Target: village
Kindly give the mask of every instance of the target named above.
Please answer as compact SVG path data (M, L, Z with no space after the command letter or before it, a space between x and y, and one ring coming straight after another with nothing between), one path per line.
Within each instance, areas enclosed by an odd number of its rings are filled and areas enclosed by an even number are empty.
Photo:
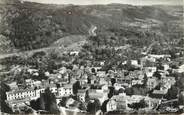
M162 1L156 0L140 0L137 2L129 0L125 5L123 0L113 0L93 2L87 0L83 1L79 0L69 4L55 4L59 1L41 0L0 0L0 80L0 94L1 99L0 114L20 114L25 115L29 114L38 115L42 114L77 115L98 115L149 114L180 114L184 113L184 58L183 11L182 0L178 3L173 0ZM176 6L170 3L177 3ZM49 3L42 3L42 1L47 2Z
M121 113L148 112L159 113L176 112L183 111L184 105L178 103L181 95L184 95L184 91L180 90L177 90L177 93L174 97L168 98L169 93L176 93L170 91L172 87L177 85L177 81L182 78L173 76L173 73L177 73L182 74L184 71L184 65L181 65L175 69L168 64L171 62L170 55L156 55L148 54L140 59L127 61L123 62L123 66L124 65L130 64L134 69L129 71L125 70L112 70L104 71L101 69L105 62L100 62L98 66L80 66L74 64L72 68L68 69L64 66L56 70L52 74L47 71L43 74L48 78L39 80L29 78L24 80L22 83L18 83L15 81L7 84L11 90L6 93L7 100L6 101L9 107L11 107L14 112L22 113L26 107L30 108L38 113L43 110L35 110L32 106L31 101L36 100L43 94L48 90L55 96L56 105L59 110L65 110L81 112L88 113L97 113L95 112L106 113L117 112ZM39 76L38 70L31 68L24 68L17 67L16 71L25 71L29 74L33 76ZM77 51L69 53L72 55L78 55ZM94 107L92 109L88 109L92 106Z

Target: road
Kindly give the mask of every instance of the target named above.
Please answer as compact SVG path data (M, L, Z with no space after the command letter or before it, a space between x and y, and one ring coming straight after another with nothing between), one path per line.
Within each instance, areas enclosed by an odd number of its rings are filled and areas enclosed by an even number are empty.
M26 55L30 56L37 52L41 52L42 51L47 52L49 50L59 49L60 50L64 52L64 51L68 51L76 48L78 44L82 45L86 42L84 41L81 41L77 42L67 46L67 47L53 46L43 48L37 49L26 51L13 53L5 54L0 54L0 60L6 58L14 56L21 56Z
M88 32L90 36L96 36L96 32L95 31L97 30L97 26L92 25Z
M36 49L27 51L19 52L12 53L6 54L0 54L0 60L6 58L14 56L30 55L31 55L35 54L33 53L44 51L45 52L52 49L59 49L65 51L69 49L70 49L74 48L72 47L74 44L73 45L69 45L69 46L65 48L57 46L46 47L44 48ZM89 35L94 36L96 36L96 33L95 32L97 28L96 26L92 25L90 29L88 30L89 34Z
M151 50L154 45L158 43L159 42L155 41L149 45L145 52L142 52L142 54L147 55Z
M31 55L37 52L45 51L58 48L65 50L65 48L55 47L45 47L47 48L43 48L32 50L20 52L7 54L2 54L0 55L0 59L3 59L9 57L16 56L27 55Z

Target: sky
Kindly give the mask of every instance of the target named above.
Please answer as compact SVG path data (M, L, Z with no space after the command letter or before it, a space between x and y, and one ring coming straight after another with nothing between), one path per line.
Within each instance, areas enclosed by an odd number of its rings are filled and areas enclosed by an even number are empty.
M139 5L159 5L157 4L162 5L184 5L184 0L20 0L22 1L26 1L35 2L49 4L68 4L83 5L99 4L103 4L118 3L124 4Z

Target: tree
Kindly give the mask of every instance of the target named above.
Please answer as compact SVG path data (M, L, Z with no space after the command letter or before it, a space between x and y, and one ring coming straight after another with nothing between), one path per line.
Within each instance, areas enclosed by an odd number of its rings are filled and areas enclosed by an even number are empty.
M49 88L48 87L45 91L45 94L44 92L43 96L45 103L45 109L51 113L58 113L59 111L56 104L56 99L54 94L52 93L51 92Z
M66 102L68 99L68 97L62 97L62 99L59 103L59 106L65 107L66 106Z
M3 82L1 82L0 85L0 95L1 93L0 97L0 101L1 107L0 105L1 112L8 113L12 113L12 109L9 107L5 101L6 99L6 92L10 90L10 87Z
M111 78L111 82L112 86L116 83L116 79L115 78Z
M80 89L81 88L80 83L81 82L77 81L73 84L73 94L77 94L78 93L78 89Z
M109 92L108 97L111 98L114 94L115 88L111 86L110 88L109 86Z
M184 91L183 91L181 92L180 92L178 100L179 100L178 103L179 101L179 105L184 105Z
M177 86L181 89L179 90L184 90L184 73L182 73L182 74L178 81L177 82Z
M97 99L93 99L95 100L90 100L87 106L87 112L92 113L90 114L95 114L99 109L100 111L100 101Z
M179 91L178 86L177 88L174 84L173 86L170 87L172 88L170 88L165 96L165 98L169 100L172 99L176 99Z
M148 106L148 105L143 98L142 100L141 100L137 103L128 104L128 107L132 108L136 110L139 110L140 108L144 108Z
M107 110L106 106L107 106L108 101L109 103L109 99L108 99L104 101L101 107L102 112L105 113Z
M42 107L39 106L41 106L40 103L40 98L36 99L38 100L32 100L30 101L30 105L33 109L38 110L42 108L42 109L46 109Z
M132 88L126 88L125 91L126 94L129 95L133 95L133 91Z
M47 113L54 114L59 113L59 109L57 107L55 95L52 93L51 92L49 88L48 87L45 91L45 93L41 94L40 98L35 101L31 101L31 107L32 107L37 110L45 110L49 112Z
M159 71L155 71L157 72L154 72L153 76L154 76L159 79L161 79L161 73L160 75Z

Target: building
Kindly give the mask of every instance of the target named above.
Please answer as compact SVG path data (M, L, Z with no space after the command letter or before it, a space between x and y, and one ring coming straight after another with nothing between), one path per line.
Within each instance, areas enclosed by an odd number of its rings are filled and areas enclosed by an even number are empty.
M115 90L124 89L125 89L123 85L116 83L114 85Z
M106 106L108 112L109 111L123 111L128 109L127 100L127 98L130 98L130 96L128 96L124 93L119 95L114 95L109 101Z
M73 95L73 85L71 84L68 84L64 85L57 89L57 95L55 96L60 97Z
M35 99L39 98L41 93L44 93L45 89L36 89L38 90L30 89L26 89L24 90L15 90L8 92L6 92L6 96L7 98L6 102L9 106L10 107L11 107L13 111L14 111L22 107L25 107L27 103L27 105L29 105L31 100L35 100Z
M30 79L26 79L25 81L27 86L33 87L32 88L41 86L42 82L41 84L41 81L35 80L37 81Z
M162 85L168 88L168 89L173 85L176 83L175 77L165 77L161 79L161 81Z
M131 83L132 87L134 85L140 84L138 85L141 85L143 84L143 80L137 79L133 79Z
M166 71L171 68L169 66L168 64L164 64L162 65L164 69L164 71Z
M127 75L131 78L142 79L144 78L144 72L139 70L133 70L135 71L130 71L129 75Z
M138 61L139 60L131 60L131 65L138 66L139 66Z
M130 77L125 77L123 78L116 78L116 83L121 84L122 87L131 87L132 85L131 86L132 82L131 84L132 80Z
M163 98L163 97L167 92L167 90L154 90L151 95L151 97L156 98L161 98L159 99Z
M180 68L176 69L174 70L179 73L183 73L184 71L184 64L178 67Z
M150 90L155 88L158 84L157 79L156 77L150 77L152 78L148 78L147 81L147 86Z
M7 85L10 87L11 90L19 89L18 88L17 82L12 82Z
M145 73L147 76L148 77L152 77L155 71L156 72L157 71L157 67L145 67L144 69Z
M104 71L97 71L97 72L96 76L101 77L105 77L106 76L106 72Z
M85 89L82 89L78 90L78 91L77 95L80 101L85 102L86 100L85 101L86 95L86 90Z
M145 109L150 110L154 108L155 106L159 104L160 100L158 99L153 99L149 97L145 96L137 95L128 96L124 93L121 94L117 95L115 95L111 98L107 104L107 111L123 111L132 110L132 108L131 108L127 105L134 103L138 103L141 101L139 100L144 100L147 104L149 106L145 107Z
M36 90L32 89L27 89L25 90L16 90L8 92L6 92L7 100L7 101L18 100L25 99L25 98L29 99L33 99L38 98L40 97L40 93L44 91L44 89L40 89Z
M78 55L79 53L79 51L72 51L71 50L70 55Z
M160 55L148 54L148 56L156 59L161 59L162 57L162 59L166 58L170 58L172 56L170 55Z

